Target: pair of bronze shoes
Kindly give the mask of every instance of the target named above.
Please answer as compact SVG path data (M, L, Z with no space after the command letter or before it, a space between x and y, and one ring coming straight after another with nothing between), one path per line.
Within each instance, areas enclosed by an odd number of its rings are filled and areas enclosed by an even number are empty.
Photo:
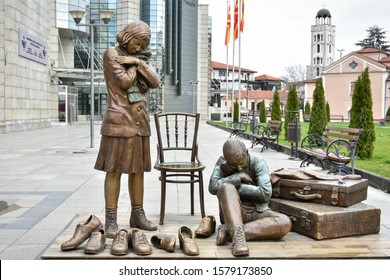
M61 245L61 250L64 251L74 250L82 244L88 239L89 239L84 249L85 254L96 254L101 252L105 247L106 242L106 238L102 223L99 218L94 215L90 215L86 222L82 224L78 224L72 237Z
M133 228L130 233L125 229L120 229L116 234L112 243L110 253L117 256L124 255L128 254L130 247L136 255L150 255L152 252L152 248L147 239L145 235L137 228Z

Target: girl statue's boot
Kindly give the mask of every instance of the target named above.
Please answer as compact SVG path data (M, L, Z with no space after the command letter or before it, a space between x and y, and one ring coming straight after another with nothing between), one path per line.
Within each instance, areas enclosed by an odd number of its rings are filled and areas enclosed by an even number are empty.
M106 208L105 215L105 233L107 238L114 238L118 230L117 219L117 209L115 208Z
M144 210L142 206L133 206L131 211L130 222L129 220L130 226L130 227L135 228L151 231L157 230L157 225L153 223L146 218Z

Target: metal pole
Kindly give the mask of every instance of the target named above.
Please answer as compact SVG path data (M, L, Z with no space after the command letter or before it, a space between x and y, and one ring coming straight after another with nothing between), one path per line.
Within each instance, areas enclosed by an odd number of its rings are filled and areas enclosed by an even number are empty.
M91 40L90 61L90 82L91 86L90 93L90 112L91 116L90 123L90 147L93 148L94 146L94 27L91 23L90 26L90 36Z

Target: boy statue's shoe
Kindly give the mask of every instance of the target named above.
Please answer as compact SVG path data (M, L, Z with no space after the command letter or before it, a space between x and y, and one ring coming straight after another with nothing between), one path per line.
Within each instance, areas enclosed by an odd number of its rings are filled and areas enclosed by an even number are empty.
M226 224L221 224L223 225L220 225L217 231L216 241L216 245L219 246L227 244L231 239L228 231L227 228Z
M129 239L131 240L130 246L137 255L150 255L152 252L152 248L148 241L146 237L139 229L135 228L131 231Z
M232 255L236 257L241 257L250 255L249 254L249 248L246 243L244 229L243 225L233 225L230 230L232 237L233 246L232 251Z
M210 215L205 217L201 220L199 227L195 230L195 234L197 237L201 237L206 238L204 237L209 237L215 232L216 224L215 217Z
M161 234L156 234L151 237L151 243L157 248L166 250L168 252L174 252L175 250L176 244L176 240L175 236L171 235Z
M125 255L128 253L129 243L129 238L128 231L125 229L120 229L116 234L113 240L110 252L113 255Z
M106 237L105 233L103 229L100 229L102 230L92 232L91 236L90 236L88 241L84 249L85 254L97 254L103 251L106 245Z
M73 237L61 245L61 250L63 251L72 250L76 248L82 244L83 242L89 238L92 232L97 231L98 231L103 228L103 225L99 219L94 215L90 215L86 222L83 224L78 224L76 227Z

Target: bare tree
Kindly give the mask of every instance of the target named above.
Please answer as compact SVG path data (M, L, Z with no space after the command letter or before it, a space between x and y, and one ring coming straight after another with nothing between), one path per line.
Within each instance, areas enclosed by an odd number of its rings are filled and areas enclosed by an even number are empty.
M286 86L287 90L288 88L289 90L292 85L295 85L299 100L299 108L303 110L304 104L304 98L305 94L304 89L304 82L306 79L307 71L305 66L301 65L291 65L287 67L284 70L286 74L281 77L281 79Z

